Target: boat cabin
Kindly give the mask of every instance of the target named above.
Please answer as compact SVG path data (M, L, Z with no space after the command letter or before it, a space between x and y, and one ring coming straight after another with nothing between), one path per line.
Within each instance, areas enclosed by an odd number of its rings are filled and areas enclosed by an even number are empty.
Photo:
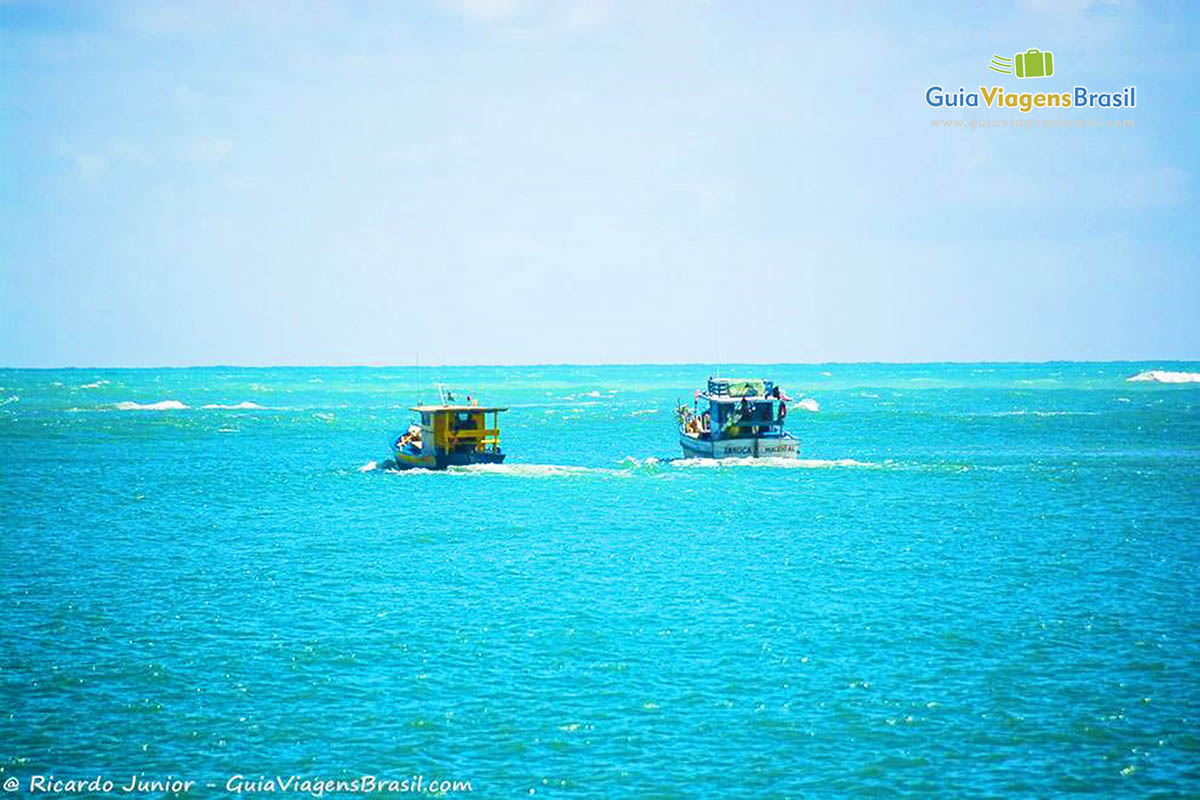
M431 444L435 451L456 452L464 449L480 452L499 449L499 432L498 414L508 408L469 406L417 406L409 409L419 414L422 441ZM489 415L491 415L491 427L487 425Z
M677 411L680 441L685 457L718 458L798 458L800 442L785 429L788 398L774 382L758 379L709 378L705 391L696 390L693 406L681 405Z
M697 392L697 407L693 415L700 438L725 439L783 435L783 427L786 416L786 397L771 381L753 379L709 378L706 392Z
M463 466L472 464L504 462L504 454L500 448L499 413L509 409L502 407L445 404L441 405L419 405L409 409L419 414L418 421L409 427L408 431L396 439L393 446L397 466L442 469L448 466Z

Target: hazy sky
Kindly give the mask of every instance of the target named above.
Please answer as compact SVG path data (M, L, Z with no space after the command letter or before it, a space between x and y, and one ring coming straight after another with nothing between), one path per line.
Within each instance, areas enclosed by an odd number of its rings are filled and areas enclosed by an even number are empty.
M318 364L399 363L477 363L1200 358L1199 7L1191 3L998 2L978 11L961 4L845 4L488 0L394 3L0 2L0 365ZM1038 113L1037 118L1134 119L1134 129L940 129L931 119L1027 119L1017 112L930 110L923 97L929 85L1034 91L1113 90L1137 84L1137 109ZM1033 47L1054 52L1056 76L1026 81L988 71L988 61Z

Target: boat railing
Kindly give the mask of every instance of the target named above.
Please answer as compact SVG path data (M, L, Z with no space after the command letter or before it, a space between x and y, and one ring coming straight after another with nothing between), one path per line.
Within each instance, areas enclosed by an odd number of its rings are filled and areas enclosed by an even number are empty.
M451 445L457 444L498 445L500 432L497 428L479 428L477 429L462 429L448 432L447 437Z

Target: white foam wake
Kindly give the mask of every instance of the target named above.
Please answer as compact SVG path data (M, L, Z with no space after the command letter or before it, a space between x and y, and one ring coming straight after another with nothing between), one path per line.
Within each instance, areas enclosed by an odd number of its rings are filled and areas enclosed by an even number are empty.
M155 403L143 404L130 401L124 401L116 403L115 407L119 410L127 411L138 410L150 411L183 410L190 407L177 400L166 400Z
M756 458L708 459L677 459L663 462L653 456L642 460L627 456L618 468L546 464L479 464L467 466L452 466L441 472L423 469L396 469L390 461L381 464L371 460L357 469L361 473L371 472L380 469L390 473L412 475L503 476L523 478L577 477L591 475L624 478L651 475L663 476L669 473L655 469L660 466L692 469L742 467L795 469L880 468L880 464L859 461L849 458L828 460L816 459Z
M463 466L451 466L441 471L422 468L398 468L390 459L382 463L371 461L359 467L358 471L363 473L381 470L390 474L416 476L502 476L526 478L575 477L589 475L603 475L623 477L630 477L631 473L624 469L546 464L479 464Z
M674 467L699 468L717 468L733 466L803 469L817 469L847 467L878 468L879 464L863 462L848 458L831 460L817 459L767 458L749 458L725 458L721 459L689 458L676 459L669 463Z
M474 465L448 468L446 472L461 474L475 474L479 475L492 474L505 475L517 477L553 477L582 475L592 473L616 473L617 470L576 466L544 464L515 464L478 464Z
M815 413L820 411L819 403L815 399L809 398L804 398L796 403L796 406L807 411Z
M1194 372L1184 372L1160 370L1149 370L1125 379L1129 382L1187 383L1200 383L1200 373Z

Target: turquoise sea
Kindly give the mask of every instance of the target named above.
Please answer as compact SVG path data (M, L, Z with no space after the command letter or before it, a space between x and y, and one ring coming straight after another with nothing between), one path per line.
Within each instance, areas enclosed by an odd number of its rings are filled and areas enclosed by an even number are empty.
M713 372L710 366L403 368L0 369L0 779L75 779L173 776L198 781L190 796L230 796L228 780L406 778L469 780L475 797L1045 797L1076 792L1108 797L1200 796L1200 384L1126 380L1146 370L1200 373L1200 363L1115 363L724 366L724 374L764 375L818 411L792 405L791 428L803 441L802 461L782 464L680 463L672 410ZM434 399L434 380L512 410L501 417L508 462L498 467L398 474L379 468L413 401Z

